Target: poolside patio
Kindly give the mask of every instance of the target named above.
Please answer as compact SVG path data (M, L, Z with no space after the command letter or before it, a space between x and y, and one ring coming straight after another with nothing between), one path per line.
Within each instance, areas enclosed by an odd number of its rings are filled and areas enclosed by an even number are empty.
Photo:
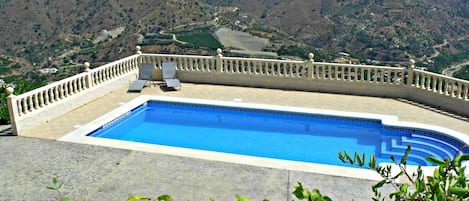
M83 106L34 128L24 131L23 136L36 137L50 139L56 139L73 130L78 126L83 125L135 98L142 94L164 96L229 101L240 100L243 102L287 106L334 110L342 111L389 115L397 116L401 121L405 121L428 124L449 128L469 135L469 123L467 119L459 116L453 115L449 113L436 111L403 101L388 98L342 95L338 94L318 93L259 88L201 84L183 83L181 91L163 91L156 85L145 87L141 93L127 93L127 86L119 89Z
M143 89L142 93L127 93L127 87L123 87L74 110L33 128L23 131L22 136L28 137L0 137L0 150L2 150L0 169L0 200L54 200L56 194L46 189L54 175L65 182L64 193L71 196L73 200L125 200L129 195L140 194L155 196L168 193L178 200L206 200L210 197L220 200L235 200L234 195L238 193L256 200L267 198L271 200L292 200L292 186L297 182L302 182L307 188L319 188L323 194L328 195L335 200L368 200L372 196L371 187L375 182L371 181L339 177L289 170L252 166L134 151L62 142L55 140L69 132L137 97L142 94L177 97L244 102L323 109L391 115L395 115L402 121L430 124L445 127L469 135L469 122L464 118L433 110L396 99L283 90L202 84L183 83L181 91L163 91L155 84Z
M24 94L13 95L14 89L8 88L8 103L14 133L21 136L0 136L0 171L0 200L56 200L56 194L45 188L55 175L65 182L64 194L71 196L73 200L125 200L129 195L140 194L154 196L170 194L177 200L206 200L210 197L220 200L233 200L236 193L258 200L265 198L272 200L291 200L292 185L301 181L307 188L319 188L323 194L331 196L335 200L369 200L372 195L370 188L374 181L327 175L329 168L322 175L304 169L292 169L264 166L244 165L235 161L224 162L185 157L64 142L57 139L141 95L151 95L255 103L397 116L402 121L420 123L448 128L469 136L469 81L454 78L417 69L412 61L408 67L394 67L314 62L314 54L309 54L309 60L303 61L224 57L220 49L212 56L189 55L143 54L137 46L137 54L93 68L85 62L85 71ZM183 82L181 91L162 91L158 85L149 85L140 93L127 93L128 86L135 78L141 63L151 63L155 67L152 76L161 81L161 65L163 61L175 61L179 79ZM443 110L420 105L400 98L435 106ZM451 111L466 117L461 117L444 111Z

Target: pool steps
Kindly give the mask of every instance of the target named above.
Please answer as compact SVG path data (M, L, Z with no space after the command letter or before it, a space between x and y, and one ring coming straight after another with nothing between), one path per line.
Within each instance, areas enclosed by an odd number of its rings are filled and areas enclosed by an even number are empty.
M451 159L454 157L454 153L458 152L459 149L453 145L443 141L435 138L431 138L424 135L418 134L411 134L411 136L398 136L394 135L390 136L383 136L381 143L381 147L379 155L383 157L394 155L397 159L402 157L404 154L408 144L412 144L411 152L408 157L408 162L414 162L422 164L433 165L425 161L425 157L434 156L441 159L447 158Z

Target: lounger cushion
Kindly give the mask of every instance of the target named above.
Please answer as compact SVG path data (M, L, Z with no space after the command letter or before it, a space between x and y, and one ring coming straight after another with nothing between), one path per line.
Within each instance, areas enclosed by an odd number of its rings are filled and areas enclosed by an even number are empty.
M176 88L180 88L180 84L181 85L179 80L177 79L165 79L166 87L178 89Z
M137 80L133 82L130 86L128 90L130 92L140 92L143 88L148 80Z

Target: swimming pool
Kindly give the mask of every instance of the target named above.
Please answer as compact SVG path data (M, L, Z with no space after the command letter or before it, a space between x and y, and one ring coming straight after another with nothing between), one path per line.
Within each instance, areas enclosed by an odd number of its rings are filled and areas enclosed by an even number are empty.
M442 128L431 129L428 125L420 125L398 122L395 117L389 116L314 110L309 109L249 104L243 103L157 97L149 97L145 96L114 111L109 115L64 137L65 141L73 136L90 141L94 139L109 139L114 143L121 141L143 143L166 147L180 147L182 151L193 150L202 150L204 154L212 152L299 162L314 164L321 164L337 166L345 166L336 156L339 151L357 152L361 153L374 154L380 162L390 162L389 156L393 155L399 159L406 149L407 144L411 143L413 148L408 159L409 164L426 166L430 165L423 159L428 156L436 156L442 158L452 158L463 145L467 144L464 139L459 139L464 135Z

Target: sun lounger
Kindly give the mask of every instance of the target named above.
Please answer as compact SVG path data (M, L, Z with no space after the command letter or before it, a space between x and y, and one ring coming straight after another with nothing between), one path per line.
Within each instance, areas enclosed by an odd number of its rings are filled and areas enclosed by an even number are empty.
M179 79L177 79L176 66L174 62L163 62L162 65L163 82L163 86L167 87L168 88L172 88L176 90L180 90L181 86Z
M131 84L128 90L128 92L140 92L147 83L148 82L152 80L153 68L153 64L149 63L145 63L140 65L138 79Z

